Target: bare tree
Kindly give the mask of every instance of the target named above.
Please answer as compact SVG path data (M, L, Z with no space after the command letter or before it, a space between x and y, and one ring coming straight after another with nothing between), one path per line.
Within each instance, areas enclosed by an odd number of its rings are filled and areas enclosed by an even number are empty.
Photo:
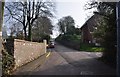
M27 39L27 37L29 41L30 39L31 41L31 30L33 23L38 17L42 16L46 16L53 17L53 15L55 7L54 2L51 2L51 0L41 0L43 1L39 0L35 1L37 0L29 0L26 2L24 2L20 1L22 2L17 2L7 3L5 7L7 8L5 9L9 11L4 15L7 16L9 19L12 18L16 21L21 23L23 26L23 28L26 41ZM28 30L28 37L27 36L27 28Z

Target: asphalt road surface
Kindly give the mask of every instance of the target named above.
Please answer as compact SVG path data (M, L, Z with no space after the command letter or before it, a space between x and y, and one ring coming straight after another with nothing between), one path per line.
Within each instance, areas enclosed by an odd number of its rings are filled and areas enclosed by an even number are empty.
M46 62L39 67L34 70L35 71L30 74L34 75L32 74L37 75L114 75L116 74L115 69L112 68L104 64L104 63L97 60L95 59L102 56L102 53L98 53L82 52L78 51L70 49L71 48L67 48L61 45L57 44L54 49L48 50L51 51L51 54Z
M102 62L99 61L95 58L101 57L102 53L87 52L81 51L77 51L63 46L58 44L56 44L55 47L56 48L50 49L49 50L51 53L46 61L40 66L35 69L30 73L28 74L31 75L116 75L116 71L115 69L110 67Z

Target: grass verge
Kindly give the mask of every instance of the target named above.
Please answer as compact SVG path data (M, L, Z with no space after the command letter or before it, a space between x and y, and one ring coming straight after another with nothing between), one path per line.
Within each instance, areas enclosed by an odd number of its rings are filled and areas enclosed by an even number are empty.
M105 49L103 47L99 47L92 45L85 44L81 44L80 47L80 51L81 51L94 52L101 52Z

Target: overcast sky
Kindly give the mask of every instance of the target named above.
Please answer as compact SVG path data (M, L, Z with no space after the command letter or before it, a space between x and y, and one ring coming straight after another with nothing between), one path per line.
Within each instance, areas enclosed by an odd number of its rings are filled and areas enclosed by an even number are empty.
M84 7L86 3L90 1L91 0L54 0L56 3L56 17L53 21L53 23L55 26L58 21L58 19L62 18L62 17L70 15L72 18L73 16L73 18L75 21L75 26L80 28L86 21L88 19L88 15L89 17L92 16L93 12L92 14L93 10L87 10L87 12L84 8L86 7ZM59 32L58 34L58 30L56 27L55 30L52 32L54 33L52 37L54 37L58 36ZM12 0L7 0L10 1Z
M87 16L91 16L92 13L88 13L91 11L85 11L84 6L89 0L85 0L73 1L74 0L65 1L65 2L61 0L61 3L60 1L57 2L56 7L57 15L56 13L57 19L63 18L62 17L70 15L71 16L72 16L75 21L76 25L78 25L80 27L83 25L86 20Z
M88 10L83 9L86 7L84 7L86 3L90 1L91 0L56 0L56 12L57 10L56 17L56 21L55 19L54 24L56 24L58 19L59 19L65 16L69 16L68 15L72 16L75 21L75 26L80 28L85 22L88 18L88 15L90 18L93 14L93 11L96 9ZM58 30L52 32L54 33L53 37L57 36L59 33L56 31Z

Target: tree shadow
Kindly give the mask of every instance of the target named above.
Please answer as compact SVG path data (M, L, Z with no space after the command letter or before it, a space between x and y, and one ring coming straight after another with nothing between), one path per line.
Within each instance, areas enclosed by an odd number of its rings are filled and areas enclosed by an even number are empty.
M101 62L99 62L93 58L88 58L90 59L83 59L79 61L76 61L70 62L67 64L60 64L53 67L52 67L45 69L40 69L37 71L32 72L34 71L24 71L19 73L19 75L109 75L107 76L111 75L115 76L116 74L116 70L112 68L111 68L103 63Z

